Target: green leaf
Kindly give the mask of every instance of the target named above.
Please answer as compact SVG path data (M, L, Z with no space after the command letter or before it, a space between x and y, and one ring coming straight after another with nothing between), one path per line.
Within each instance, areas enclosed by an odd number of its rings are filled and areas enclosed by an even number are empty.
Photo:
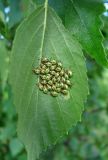
M9 146L11 153L13 157L17 156L23 149L23 145L22 144L17 138L13 138L10 142Z
M45 6L40 7L35 11L21 24L17 30L15 38L13 45L11 61L10 76L10 80L13 91L14 99L14 103L16 107L18 114L19 119L18 124L18 135L25 145L26 149L28 153L28 160L36 160L43 151L49 146L56 143L63 135L68 133L69 129L79 121L81 120L81 114L84 109L84 103L86 99L88 92L86 69L84 58L80 47L76 40L72 37L64 27L59 18L56 14L51 8L47 7L47 3L45 3ZM66 68L70 68L73 72L72 84L74 84L68 96L64 96L60 95L56 98L49 95L44 94L39 90L37 85L38 81L38 76L36 76L32 73L32 69L39 66L42 57L54 58L61 61Z
M5 44L3 40L0 40L0 77L2 81L2 87L4 90L8 76L8 72L9 60L9 53L7 49L6 48Z
M3 12L1 10L0 12L0 34L2 34L3 35L5 31L5 17Z
M4 22L3 23L5 22L5 17L3 12L1 10L0 12L0 22ZM1 29L1 25L0 27Z
M8 140L12 138L13 135L14 137L15 133L15 124L11 122L9 120L8 118L8 120L9 122L5 122L7 123L4 128L1 129L0 137L0 141L4 142L4 143Z
M0 1L0 9L3 13L4 10L4 7L3 2Z
M27 160L27 156L25 154L21 154L18 158L18 160Z
M28 9L28 15L30 15L36 8L36 4L31 0L29 0Z
M108 61L102 44L103 40L103 38L100 29L102 24L99 16L103 13L104 9L103 6L102 1L96 0L98 1L93 0L87 1L89 0L71 0L71 4L67 10L65 22L66 27L71 31L72 35L74 35L82 45L82 46L87 53L90 54L91 57L95 58L96 61L100 64L108 67Z
M21 11L21 2L18 0L12 1L14 0L8 0L9 5L10 9L10 11L8 15L9 16L9 20L8 24L9 28L11 28L15 25L20 22L23 17L23 15Z
M49 4L57 13L62 19L64 22L65 18L65 12L67 8L70 4L70 0L49 0L48 2ZM38 5L43 4L45 0L32 0Z
M18 23L24 18L34 11L36 8L36 4L33 3L32 0L23 0L19 1L19 0L14 1L12 0L8 0L8 1L10 8L9 16L9 20L8 24L9 28L11 28Z

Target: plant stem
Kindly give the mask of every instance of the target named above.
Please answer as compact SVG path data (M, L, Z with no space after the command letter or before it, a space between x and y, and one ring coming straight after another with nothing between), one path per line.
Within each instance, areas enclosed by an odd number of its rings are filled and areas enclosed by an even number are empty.
M49 6L48 5L48 0L45 0L45 7Z

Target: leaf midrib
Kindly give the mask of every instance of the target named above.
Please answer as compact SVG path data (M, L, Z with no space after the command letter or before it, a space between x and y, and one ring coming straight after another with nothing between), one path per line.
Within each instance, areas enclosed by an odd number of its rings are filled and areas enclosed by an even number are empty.
M40 51L41 57L40 57L41 59L42 55L44 43L45 34L46 30L47 18L48 4L48 0L46 0L45 3L44 7L45 9L45 14L44 21L43 34L41 44Z
M44 23L43 30L43 34L41 44L40 51L40 55L39 64L40 66L42 56L43 54L43 50L45 35L47 22L47 18L48 4L48 0L45 0L45 6L44 4L45 12ZM38 100L39 96L39 88L37 88L37 93L36 100L37 98L36 105L36 113L35 111L36 115L35 116L37 120L37 112L38 104L39 98ZM41 129L40 132L41 136L43 140L43 142L45 141L44 140L43 136L41 132ZM39 76L38 78L38 84L39 82ZM44 145L44 142L43 144ZM46 146L44 146L44 147L45 147Z

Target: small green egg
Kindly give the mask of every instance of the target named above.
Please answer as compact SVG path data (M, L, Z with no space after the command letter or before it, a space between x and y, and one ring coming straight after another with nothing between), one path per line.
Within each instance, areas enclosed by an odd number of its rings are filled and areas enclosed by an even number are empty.
M54 85L52 85L52 90L55 91L56 91L56 86Z
M36 74L40 74L40 69L38 68L34 68L32 71Z
M66 80L69 79L68 73L67 75L65 72L64 77Z
M40 66L42 70L46 69L46 65L42 64Z
M61 71L61 67L57 67L55 70L58 72L60 72Z
M61 90L61 93L65 95L69 94L68 93L68 91L66 90Z
M46 75L40 75L40 76L42 80L46 80Z
M53 81L51 79L50 81L49 79L48 84L52 86L53 85Z
M53 97L57 97L58 95L59 94L55 91L52 91L51 94Z
M52 88L51 86L47 84L47 88L49 92L50 90L51 92Z
M47 62L46 65L48 67L50 67L52 64L49 62Z
M60 88L61 87L60 83L56 83L55 86L56 84L56 88Z
M50 75L55 75L57 73L54 71L49 72L52 74Z
M56 83L57 80L56 77L53 77L52 79L53 83Z
M64 72L63 68L60 72L60 76L63 76L65 72Z
M51 66L50 67L51 72L52 71L55 70L56 66L57 65L53 65Z
M41 61L43 63L45 63L49 61L47 58L42 58Z
M48 74L50 71L48 67L46 70L45 68L45 74Z
M54 65L57 63L56 60L51 60L51 63Z
M64 84L66 81L67 80L63 77L62 76L61 80Z
M41 74L45 74L45 69L41 69L40 72Z
M48 89L45 87L44 86L43 91L46 95L48 93Z
M40 82L38 86L41 91L42 91L44 87Z
M60 67L62 67L62 63L60 62L59 62L56 64Z
M61 89L62 88L64 87L64 83L61 82L60 85Z
M56 92L59 93L61 92L61 88L56 88Z
M61 77L57 77L57 82L60 82L61 81Z
M51 75L47 74L46 76L46 80L51 80Z
M64 84L63 88L67 90L69 88L67 84Z
M69 86L71 86L71 84L70 80L66 80L66 84Z
M67 72L70 78L71 76L72 78L72 71L68 70Z
M56 79L58 76L59 78L59 73L58 72L56 73L55 74Z
M46 80L42 80L39 82L43 85L46 85L47 83L47 81Z

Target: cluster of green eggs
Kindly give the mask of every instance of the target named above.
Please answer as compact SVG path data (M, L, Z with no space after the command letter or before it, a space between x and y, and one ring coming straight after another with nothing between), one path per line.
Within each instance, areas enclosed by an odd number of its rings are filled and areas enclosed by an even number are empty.
M72 71L70 70L68 70L64 68L62 63L53 59L50 60L46 58L42 58L41 61L40 66L38 68L34 68L33 71L35 74L39 76L39 79L38 86L41 91L43 91L43 93L53 95L51 96L56 97L60 94L67 95L69 91L69 88L71 88L71 84L72 86L70 79L72 76Z

